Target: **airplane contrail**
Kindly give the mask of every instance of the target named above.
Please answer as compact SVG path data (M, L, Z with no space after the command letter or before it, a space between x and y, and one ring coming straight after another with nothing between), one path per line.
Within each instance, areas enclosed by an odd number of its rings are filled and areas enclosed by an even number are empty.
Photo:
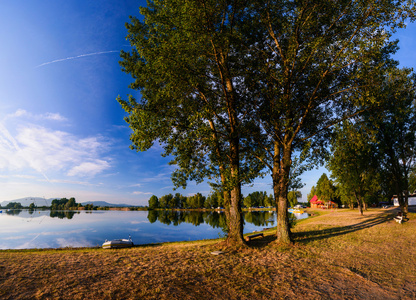
M95 52L93 53L83 54L76 56L59 59L41 64L35 67L36 68L51 64L68 60L71 60L88 56L100 55L103 54L114 53L118 53L121 51L117 50L112 50L110 51Z

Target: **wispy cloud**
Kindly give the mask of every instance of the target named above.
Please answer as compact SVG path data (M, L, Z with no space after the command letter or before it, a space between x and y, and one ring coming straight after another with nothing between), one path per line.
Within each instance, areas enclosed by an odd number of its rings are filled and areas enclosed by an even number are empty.
M67 132L48 128L31 123L19 122L17 127L12 129L16 132L12 134L0 120L0 170L24 170L28 167L35 170L40 173L50 182L53 182L45 174L49 172L59 172L68 176L75 177L92 177L110 168L111 166L111 159L103 156L103 152L112 144L106 137L96 136L82 138ZM65 119L59 114L47 113L36 117L47 119L61 121ZM26 115L34 115L22 110L18 110L13 116L20 117Z
M69 57L55 60L43 63L35 67L36 68L43 67L43 66L51 64L65 61L70 60L86 57L91 56L106 54L113 53L120 53L120 51L118 50L113 50L109 51L104 51L91 53L83 54L76 56Z
M69 120L58 113L53 113L49 112L42 114L33 114L23 109L18 109L17 111L12 114L7 115L5 119L18 118L24 118L28 121L39 121L44 120L55 121L64 122Z
M93 162L84 162L70 169L68 173L67 172L68 176L94 176L99 173L109 168L110 164L106 161L98 159L97 159Z
M151 195L154 193L148 192L135 191L131 194L136 195Z

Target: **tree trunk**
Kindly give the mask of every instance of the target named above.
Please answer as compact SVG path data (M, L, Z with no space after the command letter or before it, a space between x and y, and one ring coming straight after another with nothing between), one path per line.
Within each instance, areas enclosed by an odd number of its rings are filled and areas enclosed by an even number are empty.
M358 196L356 191L354 191L354 194L358 205L358 209L360 214L363 215L363 207L362 202L360 197Z
M398 194L398 200L400 207L401 211L403 214L407 214L408 212L408 196L406 191L405 196L403 196L403 194L404 193Z
M227 243L228 245L240 247L246 245L243 236L243 221L241 207L241 193L240 170L240 139L238 131L238 120L236 110L236 101L231 80L227 70L226 74L227 74L225 82L226 82L228 110L230 125L230 150L229 155L230 159L231 179L231 193L229 229Z
M241 192L239 187L235 187L231 192L231 201L229 209L229 228L227 242L228 246L241 246L245 245L243 237L243 224L241 207L240 202Z
M287 197L289 181L289 175L291 158L291 154L290 150L286 149L283 154L283 158L280 162L280 148L276 142L274 151L275 155L272 175L273 179L273 186L277 216L277 233L276 231L277 242L285 244L291 243L291 236L289 220L288 215L288 204Z
M246 244L243 237L243 223L241 207L241 189L239 169L239 141L236 136L232 135L230 146L231 166L231 182L232 186L231 195L231 199L229 211L230 212L229 229L227 243L231 246L242 246Z

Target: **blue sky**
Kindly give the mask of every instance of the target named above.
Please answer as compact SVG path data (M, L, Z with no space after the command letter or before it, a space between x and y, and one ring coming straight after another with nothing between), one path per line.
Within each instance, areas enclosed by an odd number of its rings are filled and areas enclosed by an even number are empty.
M75 197L77 202L92 201L104 201L137 205L145 205L152 194L159 196L173 192L170 177L173 167L167 164L169 159L160 156L161 148L158 144L147 152L137 153L129 149L129 129L123 119L125 114L115 99L119 95L126 98L129 93L136 93L127 88L132 78L122 72L118 63L120 49L130 50L125 38L127 32L124 25L131 15L139 16L139 6L145 5L145 1L104 0L100 1L62 0L0 0L0 202L26 197ZM410 24L408 29L399 31L395 37L399 38L401 48L396 56L402 66L415 67L416 25ZM305 186L302 190L304 199L325 169L321 168L302 175ZM271 192L270 176L242 189L245 195L255 190ZM208 196L211 188L206 184L195 184L190 182L186 190L178 189L183 195L192 195L198 192Z

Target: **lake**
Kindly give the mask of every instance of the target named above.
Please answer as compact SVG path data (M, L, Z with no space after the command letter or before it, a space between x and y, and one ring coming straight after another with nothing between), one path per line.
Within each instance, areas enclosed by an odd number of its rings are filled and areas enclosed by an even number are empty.
M210 211L205 212L189 211L85 211L14 210L4 211L0 215L0 249L58 248L67 247L90 247L101 246L106 239L110 240L115 239L132 237L134 244L143 244L208 239L212 239L225 236L224 228L225 216L224 212ZM262 230L266 228L276 226L276 214L272 211L243 212L245 222L244 233ZM305 218L309 215L306 213L295 216L299 218Z

